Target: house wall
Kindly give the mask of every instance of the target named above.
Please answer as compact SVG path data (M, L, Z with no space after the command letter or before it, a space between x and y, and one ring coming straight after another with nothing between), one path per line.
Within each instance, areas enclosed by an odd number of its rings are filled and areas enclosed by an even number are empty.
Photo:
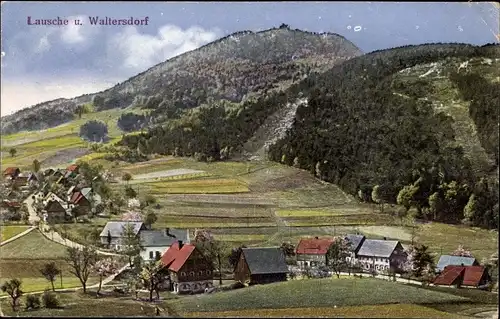
M172 275L173 289L174 293L184 294L204 292L205 288L213 288L213 268L210 261L208 261L196 250L195 250L181 268L180 270Z
M145 261L148 261L155 260L155 257L158 252L160 258L162 254L168 250L169 246L162 246L160 247L144 247L144 251L143 249L140 254L141 258ZM151 259L151 255L152 253L152 257Z
M57 211L55 212L47 212L47 222L50 223L61 223L67 221L66 215L67 216L65 211Z
M250 284L263 284L277 282L286 281L287 279L287 274L285 273L281 273L279 274L265 274L251 275L251 279Z
M111 237L110 248L119 250L120 248L121 250L121 238L119 237ZM101 244L108 246L108 236L101 236L100 238Z
M241 253L237 264L234 271L234 279L239 282L244 284L245 282L250 281L251 275L250 276L250 271L247 263L244 257L244 253Z
M391 259L387 258L368 256L358 256L357 260L360 264L363 269L367 271L370 271L374 269L378 272L380 272L384 273L384 272L388 273L390 269L390 260Z
M298 266L304 267L308 266L309 267L314 267L327 264L326 263L326 255L306 254L297 254L297 262Z

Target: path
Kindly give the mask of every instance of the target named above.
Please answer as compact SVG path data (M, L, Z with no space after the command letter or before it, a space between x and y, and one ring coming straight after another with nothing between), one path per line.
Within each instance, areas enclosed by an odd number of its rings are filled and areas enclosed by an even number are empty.
M52 230L49 232L44 232L43 229L48 229L50 228L46 225L41 225L40 232L48 239L61 244L65 246L70 247L76 248L81 250L85 246L67 239L63 238L59 233ZM113 256L122 256L122 255L115 253L106 252L98 250L96 250L97 253L102 255Z
M28 195L27 199L25 199L23 203L25 203L27 207L29 214L29 218L28 220L31 225L35 224L35 222L40 221L40 219L37 215L33 207L33 203L34 201L32 197L35 193Z
M2 246L23 236L27 234L37 228L33 226L26 230L10 238L0 243L0 246Z

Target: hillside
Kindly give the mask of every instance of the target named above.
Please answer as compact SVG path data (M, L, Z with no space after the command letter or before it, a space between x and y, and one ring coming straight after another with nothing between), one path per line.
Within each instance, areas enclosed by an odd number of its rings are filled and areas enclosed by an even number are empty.
M334 34L319 34L290 29L286 25L278 28L257 32L246 31L235 33L199 48L163 62L136 76L105 91L69 99L60 99L39 104L2 118L2 134L9 134L24 130L37 130L55 126L72 120L79 105L92 102L96 111L118 108L135 107L151 109L150 114L157 124L163 122L167 119L178 117L182 110L196 107L208 101L226 100L236 102L279 88L284 88L313 71L324 69L350 58L361 54L360 50L353 44L341 36Z
M158 127L143 135L130 136L122 140L122 144L143 154L154 153L193 156L199 160L211 161L237 157L242 151L261 153L264 144L269 150L270 159L307 170L321 179L338 185L349 194L358 196L362 201L400 204L408 210L413 207L421 218L450 222L463 222L486 227L494 227L498 221L498 174L498 86L499 46L490 45L482 47L463 44L429 44L378 51L351 59L325 72L311 73L307 78L283 91L272 92L258 98L237 104L228 102L212 103L187 114L179 120L163 127Z

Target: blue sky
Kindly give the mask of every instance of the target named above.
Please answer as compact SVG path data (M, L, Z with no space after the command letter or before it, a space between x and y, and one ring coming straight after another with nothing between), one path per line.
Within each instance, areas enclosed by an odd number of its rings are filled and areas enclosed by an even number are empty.
M344 36L366 52L403 45L436 42L460 42L476 44L483 44L497 41L498 27L498 7L488 2L474 4L437 2L433 3L379 2L237 2L233 3L155 2L129 3L110 2L104 3L44 2L3 2L1 7L2 13L2 111L2 116L24 107L60 97L72 97L105 89L171 57L193 49L236 31L249 30L257 31L270 28L285 23L292 27L310 31L339 33ZM93 26L88 24L88 16L119 18L138 18L149 17L149 26ZM83 26L27 26L27 16L36 19L66 18L71 20L77 17L85 21Z

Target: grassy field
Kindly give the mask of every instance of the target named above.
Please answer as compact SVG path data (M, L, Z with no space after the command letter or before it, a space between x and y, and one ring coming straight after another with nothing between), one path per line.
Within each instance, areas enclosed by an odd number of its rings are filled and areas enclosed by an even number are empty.
M37 229L28 234L19 238L0 247L0 254L3 259L45 259L49 257L55 259L65 257L67 250L65 246L54 242L44 237Z
M324 307L333 307L373 305L398 303L403 304L436 303L468 301L467 298L406 285L398 283L368 278L359 279L347 278L334 279L297 280L267 285L261 285L209 295L193 296L170 301L171 306L180 313L196 311L198 312L239 311L243 310Z
M151 188L151 193L156 195L165 194L214 194L237 193L249 192L248 187L243 183L235 179L225 179L221 178L217 179L210 179L205 179L190 180L176 181L165 181L144 183L143 186Z
M241 317L280 318L287 317L292 318L317 317L336 318L340 317L347 318L451 318L459 319L468 317L459 316L419 305L411 304L389 304L387 305L370 305L356 306L334 307L320 307L298 308L268 309L259 309L230 311L208 312L188 312L183 314L184 317L201 317L220 318L227 317L234 318Z
M30 227L27 226L1 226L0 229L0 241L3 242L25 231Z

